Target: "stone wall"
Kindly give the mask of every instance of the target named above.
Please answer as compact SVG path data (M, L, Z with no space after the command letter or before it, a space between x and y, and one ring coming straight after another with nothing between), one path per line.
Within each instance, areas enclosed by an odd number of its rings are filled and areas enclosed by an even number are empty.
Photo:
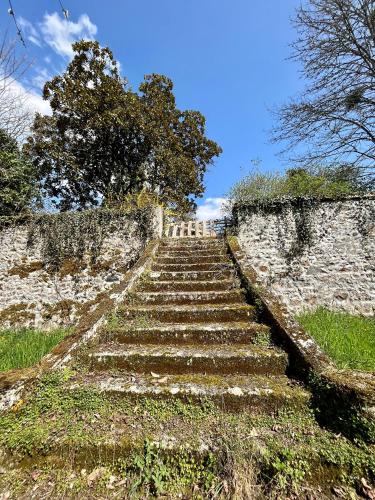
M335 200L328 199L318 201L298 200L291 202L277 202L261 205L235 206L234 213L239 241L249 260L261 279L293 313L314 309L320 305L333 309L366 315L375 315L375 196L366 196Z
M0 323L1 327L13 325L27 325L49 327L62 324L69 325L80 316L88 313L95 305L105 291L118 282L139 257L149 239L161 236L163 219L160 209L144 209L132 214L101 210L73 213L34 216L23 218L0 218Z

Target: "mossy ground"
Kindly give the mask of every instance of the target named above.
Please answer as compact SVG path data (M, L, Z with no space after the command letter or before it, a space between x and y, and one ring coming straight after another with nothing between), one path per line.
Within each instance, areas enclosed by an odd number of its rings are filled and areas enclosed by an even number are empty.
M155 496L191 498L329 498L352 498L364 493L365 484L370 486L375 478L375 448L358 441L354 443L339 435L333 434L319 427L310 411L282 413L271 415L223 412L209 401L194 404L176 399L160 400L141 398L136 401L98 393L89 388L69 391L65 387L73 373L65 371L48 374L43 378L28 401L20 401L7 413L0 417L0 491L10 493L9 498L29 498L33 495L39 498L131 498Z

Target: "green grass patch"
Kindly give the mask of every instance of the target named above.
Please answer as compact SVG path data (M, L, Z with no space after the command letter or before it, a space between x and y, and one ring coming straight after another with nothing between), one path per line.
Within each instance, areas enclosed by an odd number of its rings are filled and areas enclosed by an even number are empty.
M304 313L296 317L300 323L315 339L320 346L336 363L339 368L346 369L355 369L367 371L375 371L375 318L370 318L351 315L347 313L330 311L320 306L315 312Z
M38 362L41 358L49 352L62 340L71 332L66 329L56 329L49 331L42 331L30 328L22 328L20 329L10 329L0 330L0 372L20 368L26 368L31 366Z

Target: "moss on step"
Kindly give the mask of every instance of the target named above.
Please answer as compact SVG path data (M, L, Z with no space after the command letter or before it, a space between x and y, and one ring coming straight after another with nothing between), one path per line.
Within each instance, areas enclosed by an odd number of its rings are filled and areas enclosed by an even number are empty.
M330 498L338 491L348 498L356 492L363 495L366 488L370 488L375 476L375 447L359 442L353 443L341 436L330 433L319 427L310 411L284 412L268 415L253 415L243 412L232 414L224 413L208 401L200 406L175 400L161 401L142 398L137 402L108 397L92 390L66 391L64 386L74 374L65 371L50 374L41 381L28 402L20 403L6 414L0 417L0 435L1 457L0 491L10 491L14 498L29 498L32 491L40 496L47 491L55 498L99 497L103 498L132 497L163 494L172 498L180 494L193 498L207 498L216 494L216 498L252 498L255 494L269 498Z

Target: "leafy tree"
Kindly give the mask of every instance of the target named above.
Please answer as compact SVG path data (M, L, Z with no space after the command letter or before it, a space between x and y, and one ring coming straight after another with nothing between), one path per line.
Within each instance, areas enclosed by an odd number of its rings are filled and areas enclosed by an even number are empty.
M288 169L284 175L276 173L266 173L252 172L239 182L233 186L229 194L230 203L240 203L289 199L301 197L309 198L336 197L344 196L352 194L358 190L352 171L346 167L326 168L320 167L313 171L302 168Z
M33 128L33 132L24 149L38 168L43 191L62 210L77 208L82 209L102 203L107 205L120 204L126 195L135 194L146 188L156 193L162 202L173 205L185 210L193 204L191 196L200 196L203 191L203 176L207 167L221 151L217 144L205 138L204 119L199 112L181 111L176 108L172 81L162 75L149 75L141 85L138 93L133 92L119 73L117 64L109 48L101 48L97 42L81 41L73 45L75 56L64 74L45 84L44 98L49 100L52 110L52 116L37 116Z
M21 153L18 148L17 142L7 134L4 130L0 129L0 216L17 215L30 209L33 202L37 198L36 175L34 167L27 161Z
M375 43L375 6L373 0L311 0L298 8L294 22L298 32L297 40L293 45L294 52L292 58L303 64L303 73L309 83L303 93L277 111L279 123L273 134L273 140L285 143L284 153L289 153L303 144L309 144L310 148L301 150L301 154L292 154L290 159L304 166L322 162L343 163L360 168L360 175L364 183L371 188L375 182L375 61L374 57Z

